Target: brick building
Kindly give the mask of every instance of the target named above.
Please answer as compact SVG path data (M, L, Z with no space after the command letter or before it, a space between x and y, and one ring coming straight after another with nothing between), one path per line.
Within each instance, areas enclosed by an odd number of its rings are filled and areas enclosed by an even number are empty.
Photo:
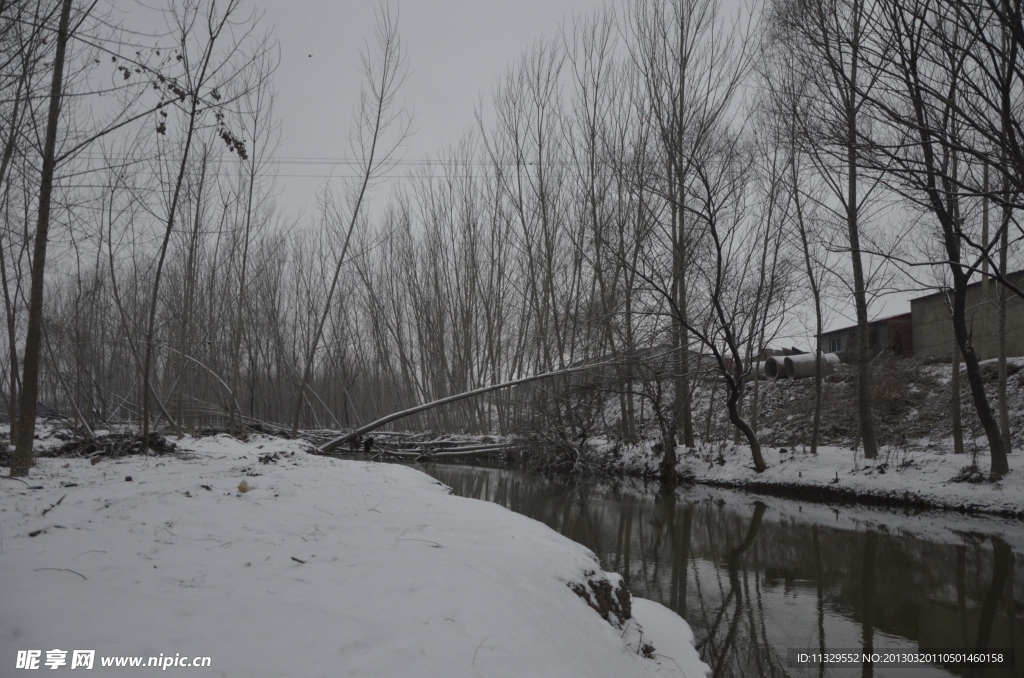
M869 323L869 345L873 356L885 349L891 350L898 355L909 357L913 351L912 334L912 321L910 312L875 320ZM818 339L818 347L821 352L838 354L844 362L853 362L856 358L857 326L853 325L821 334Z
M911 312L872 321L869 325L870 344L872 356L887 348L904 357L915 356L949 357L953 344L952 329L947 292L940 291L911 300ZM967 289L967 323L975 349L980 359L985 360L997 357L998 347L998 310L997 297L999 285L996 281L987 279L970 284ZM1007 321L1006 336L1007 356L1024 356L1024 299L1010 292L1007 301ZM857 330L855 325L822 333L818 338L818 347L822 352L839 354L844 362L855 361ZM1024 269L1007 275L1010 282L1019 288L1024 288Z
M937 292L911 300L911 315L913 319L913 354L920 356L949 356L953 341L949 305L945 292ZM997 297L999 284L991 279L970 284L967 289L967 302L966 319L974 347L981 360L996 358L998 353L998 310ZM1006 351L1008 356L1024 356L1024 300L1010 292L1007 301ZM1024 269L1006 276L1019 289L1024 283Z

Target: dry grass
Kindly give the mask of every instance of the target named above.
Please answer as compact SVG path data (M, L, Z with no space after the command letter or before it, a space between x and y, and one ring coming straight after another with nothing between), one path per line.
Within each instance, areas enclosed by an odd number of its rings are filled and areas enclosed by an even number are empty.
M951 401L949 380L950 364L900 358L884 353L872 362L872 388L874 423L878 444L913 448L935 445L952 435ZM772 446L789 447L808 444L811 436L814 402L814 383L812 378L794 381L760 382L759 428L763 444ZM856 368L852 365L840 365L835 373L825 379L820 434L820 444L851 445L857 433ZM1019 446L1024 439L1024 373L1017 364L1009 368L1008 401L1015 444ZM961 376L961 407L966 442L970 448L972 438L984 438L964 372ZM984 364L982 370L991 405L995 409L997 372L994 364Z

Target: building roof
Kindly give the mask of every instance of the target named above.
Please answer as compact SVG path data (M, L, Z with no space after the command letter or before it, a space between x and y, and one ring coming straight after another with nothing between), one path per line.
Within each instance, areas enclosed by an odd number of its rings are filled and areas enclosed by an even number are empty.
M857 329L857 324L834 329L822 332L818 337L819 339L824 336L851 331ZM903 318L910 319L912 314L910 312L886 317L870 321L869 325ZM910 303L919 302L948 292L950 290L939 290L910 300ZM1011 279L1024 276L1024 269L1005 274L1007 278ZM982 279L968 284L967 289L972 289L982 284ZM993 278L989 277L995 284L999 284Z
M945 290L940 290L909 300L913 303L951 292L952 292L952 289L947 289ZM1013 271L1014 272L1007 273L1005 277L1011 279L1022 276L1024 276L1024 269ZM985 280L978 280L968 284L967 289L969 290L981 285ZM990 276L987 278L997 285L1000 283Z
M905 319L910 320L911 316L910 312L879 318L869 321L869 325L896 320ZM847 332L857 329L857 324L852 325L825 331L818 335L820 337L838 333Z

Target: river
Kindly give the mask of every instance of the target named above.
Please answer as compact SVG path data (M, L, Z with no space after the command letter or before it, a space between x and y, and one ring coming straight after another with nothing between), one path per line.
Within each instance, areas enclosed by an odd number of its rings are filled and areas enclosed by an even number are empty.
M490 501L537 520L593 550L606 570L620 573L635 596L656 600L679 613L693 627L696 645L716 678L771 676L894 676L900 678L955 676L1024 676L1024 605L1022 601L1024 578L1024 522L935 511L908 511L818 504L697 486L662 492L658 484L633 479L577 481L567 477L546 477L509 469L449 464L421 464L416 467L441 481L458 495ZM882 661L841 667L816 663L796 664L796 653L867 653L871 655L964 650L1007 651L1016 648L1021 661L1002 665L932 661L898 668Z

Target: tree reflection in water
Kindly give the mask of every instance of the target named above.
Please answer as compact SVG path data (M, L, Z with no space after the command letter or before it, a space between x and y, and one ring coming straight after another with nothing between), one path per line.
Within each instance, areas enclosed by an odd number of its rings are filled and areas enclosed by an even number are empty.
M903 535L877 517L899 519L899 512L871 513L873 525L852 520L838 522L841 511L779 499L699 488L681 488L668 492L636 480L575 482L562 478L544 478L510 470L451 465L425 465L420 468L450 486L456 494L493 501L538 520L595 551L606 569L621 573L635 595L660 602L681 614L693 628L698 649L717 677L847 676L1024 676L1024 653L1017 667L938 666L892 669L880 665L828 670L821 666L794 668L787 664L787 648L816 652L845 648L855 651L1023 647L1014 618L1020 603L1013 586L1019 557L1004 539L967 530L960 537L945 528L932 530L935 540ZM1008 525L1024 536L1024 527ZM996 524L979 520L980 528Z
M862 639L863 653L870 656L874 651L874 632L873 623L875 600L875 556L877 535L873 529L868 529L864 535L862 578L862 598L860 610L862 621ZM862 664L862 677L869 678L874 677L873 664L870 660Z

